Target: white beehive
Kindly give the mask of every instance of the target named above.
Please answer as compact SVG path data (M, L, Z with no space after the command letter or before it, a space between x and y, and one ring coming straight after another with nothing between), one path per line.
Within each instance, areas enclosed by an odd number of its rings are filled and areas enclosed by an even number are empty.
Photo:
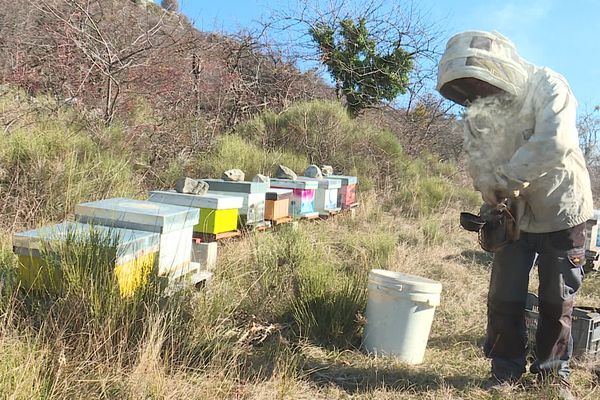
M218 179L203 179L209 186L209 193L233 196L238 196L244 199L243 205L239 212L243 223L247 225L257 225L264 222L265 200L265 194L268 188L268 184L261 182L233 181L226 181Z
M214 191L209 188L209 194L226 195L244 198L243 199L243 205L239 210L239 214L244 223L248 225L264 223L265 199L265 193L250 193L236 192Z

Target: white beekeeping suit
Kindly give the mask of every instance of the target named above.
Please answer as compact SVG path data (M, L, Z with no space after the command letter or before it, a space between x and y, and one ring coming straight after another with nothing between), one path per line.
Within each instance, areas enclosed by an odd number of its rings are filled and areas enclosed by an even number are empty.
M593 205L589 178L584 158L579 146L576 125L576 101L565 79L559 74L549 69L533 66L519 57L514 46L508 39L497 33L471 31L455 35L448 43L439 66L437 88L445 97L467 106L464 119L465 134L464 145L475 188L481 192L484 198L493 198L496 192L507 195L517 189L526 204L520 227L525 232L549 232L562 230L583 223L593 215ZM480 98L469 98L468 90L453 83L465 78L474 78L502 90L500 95Z

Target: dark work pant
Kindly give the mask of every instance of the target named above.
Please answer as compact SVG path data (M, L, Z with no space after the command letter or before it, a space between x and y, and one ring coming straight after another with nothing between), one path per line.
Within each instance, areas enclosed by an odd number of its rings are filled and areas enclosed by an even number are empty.
M539 317L535 351L537 359L530 368L531 372L545 374L553 372L564 378L569 377L569 361L572 351L571 324L575 293L581 285L585 260L585 223L566 230L548 233L532 233L522 232L519 240L510 244L495 254L488 296L488 321L486 339L484 350L486 356L492 359L492 375L501 380L518 379L525 371L526 361L527 335L524 316L525 303L528 291L529 275L537 255L538 259L539 289Z

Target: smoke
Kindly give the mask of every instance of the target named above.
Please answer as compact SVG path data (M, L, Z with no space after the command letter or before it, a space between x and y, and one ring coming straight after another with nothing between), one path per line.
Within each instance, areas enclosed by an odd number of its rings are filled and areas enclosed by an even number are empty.
M477 99L467 107L464 117L465 130L464 147L468 162L470 175L473 179L475 188L493 187L496 181L495 174L497 167L508 162L518 146L518 136L514 130L514 123L518 117L519 107L514 97L506 96L491 96Z

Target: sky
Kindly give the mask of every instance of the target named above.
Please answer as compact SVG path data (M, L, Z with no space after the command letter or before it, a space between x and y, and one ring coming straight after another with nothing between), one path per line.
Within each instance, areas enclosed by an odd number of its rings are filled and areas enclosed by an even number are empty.
M413 0L414 4L421 10L423 17L443 30L441 41L445 43L447 39L455 33L467 30L495 30L506 36L514 42L520 55L533 64L549 67L565 76L579 103L580 110L590 110L600 103L600 18L600 0L520 0ZM268 15L270 11L294 2L294 0L222 0L216 1L194 0L179 0L181 12L188 16L200 30L234 32L241 28L250 27L259 19Z

